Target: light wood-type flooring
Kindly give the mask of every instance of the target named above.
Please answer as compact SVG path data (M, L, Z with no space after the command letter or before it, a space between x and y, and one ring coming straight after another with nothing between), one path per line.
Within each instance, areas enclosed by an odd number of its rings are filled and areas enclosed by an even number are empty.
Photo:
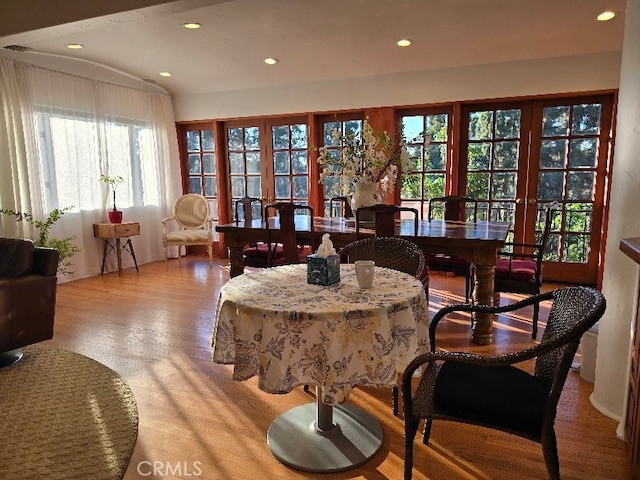
M403 422L391 414L390 389L357 388L348 400L374 415L384 430L384 442L380 451L365 465L349 471L331 474L306 473L287 468L272 456L264 438L271 421L288 409L314 400L300 388L286 395L273 395L259 391L255 378L243 383L232 381L232 367L211 362L211 339L218 289L228 280L227 260L218 260L211 269L205 257L193 256L178 260L141 265L139 273L133 268L58 285L55 338L47 343L84 354L109 366L124 377L136 396L139 412L139 436L125 479L207 479L211 480L314 479L352 479L381 480L402 478L404 451ZM450 480L459 479L547 479L540 445L507 434L453 423L435 422L429 447L416 441L414 479ZM626 479L633 478L628 464L626 444L615 436L617 423L595 410L588 400L593 386L571 371L561 399L556 423L562 479ZM516 350L531 345L530 328L526 316L500 317L495 326L495 344L484 347L471 345L469 321L442 322L437 343L444 348L488 352ZM463 301L463 278L433 274L430 286L430 315L444 304ZM541 312L542 328L548 312L545 307ZM502 302L521 297L502 297Z

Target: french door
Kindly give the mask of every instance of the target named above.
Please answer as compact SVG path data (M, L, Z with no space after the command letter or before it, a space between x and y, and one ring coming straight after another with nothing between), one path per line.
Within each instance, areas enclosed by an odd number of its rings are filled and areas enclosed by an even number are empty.
M479 218L511 222L513 240L531 244L543 228L542 208L546 202L557 201L559 206L555 213L549 242L544 257L545 278L571 282L596 283L598 262L602 232L605 190L610 158L614 97L610 95L538 100L531 102L512 102L501 104L470 105L462 108L460 154L457 191L480 199Z
M232 205L236 199L246 196L261 198L265 205L277 201L291 201L307 205L309 201L309 176L308 129L305 119L288 118L284 120L272 119L264 120L225 122L226 148L229 175L230 203L231 214L236 215Z

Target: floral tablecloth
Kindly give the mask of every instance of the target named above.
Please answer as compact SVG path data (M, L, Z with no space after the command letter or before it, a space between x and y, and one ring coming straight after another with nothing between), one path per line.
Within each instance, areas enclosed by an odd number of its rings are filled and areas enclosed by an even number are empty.
M213 334L213 361L223 364L235 364L233 380L244 381L258 374L259 388L269 393L287 393L300 384L315 384L321 387L322 401L329 406L345 402L353 387L360 385L391 387L397 383L397 376L415 356L429 350L428 329L428 305L422 283L408 274L376 266L374 287L363 290L358 287L353 265L341 264L341 282L328 287L307 284L305 264L278 267L241 275L231 279L220 289Z

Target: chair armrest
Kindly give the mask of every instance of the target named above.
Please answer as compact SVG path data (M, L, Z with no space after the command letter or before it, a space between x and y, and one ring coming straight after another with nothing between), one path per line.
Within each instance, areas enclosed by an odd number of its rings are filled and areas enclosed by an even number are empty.
M172 215L161 220L162 226L162 234L164 238L168 232L168 224L171 220L175 222L176 220L174 215Z
M485 305L463 304L455 304L445 307L438 311L430 323L429 332L430 343L432 352L436 351L435 350L436 330L439 323L444 317L454 312L466 312L473 313L478 312L492 314L502 313L516 310L547 300L552 300L554 292L550 291L536 296L529 297L523 300L507 305L494 307Z
M50 277L56 276L59 262L59 254L58 250L51 248L37 247L34 249L33 266L33 273L38 275Z

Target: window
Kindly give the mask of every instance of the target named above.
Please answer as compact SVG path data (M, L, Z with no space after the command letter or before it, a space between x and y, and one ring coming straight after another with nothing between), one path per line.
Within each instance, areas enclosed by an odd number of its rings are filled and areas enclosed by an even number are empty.
M287 124L283 125L272 125L271 130L272 141L271 146L272 153L275 200L280 201L290 201L303 204L308 204L309 192L308 137L306 124Z
M189 193L196 193L210 198L217 197L216 165L214 133L212 129L195 129L186 131L187 152Z
M407 140L407 149L414 162L412 171L407 174L403 175L400 195L403 204L417 208L425 214L428 199L445 195L447 176L447 170L450 164L449 131L449 113L428 113L426 114L400 116L404 135Z
M123 176L127 181L116 189L116 202L119 207L126 208L135 205L158 205L157 181L153 181L154 162L151 129L142 122L137 122L133 119L111 118L101 122L85 113L58 109L54 111L37 111L36 120L39 133L38 142L39 157L42 167L46 209L63 208L73 206L78 210L93 210L104 208L104 199L101 193L99 178L102 172Z

